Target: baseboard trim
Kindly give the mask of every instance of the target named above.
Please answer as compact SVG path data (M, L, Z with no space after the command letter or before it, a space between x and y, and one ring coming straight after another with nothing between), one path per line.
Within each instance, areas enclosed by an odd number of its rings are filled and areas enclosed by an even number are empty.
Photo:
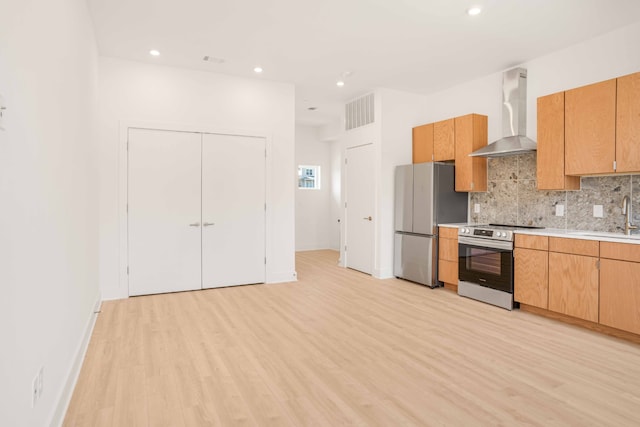
M520 310L552 319L591 330L635 343L636 344L640 344L640 336L630 332L620 330L615 328L585 320L554 312L544 309L520 303Z
M51 416L49 425L52 427L61 427L64 421L81 369L88 347L93 330L96 322L97 316L101 309L102 302L100 296L97 300L86 324L83 336L75 352L75 356L68 372L64 386L60 392L55 406L53 415Z
M279 283L292 282L297 282L297 273L294 269L293 271L283 272L279 272L273 273L268 275L267 284Z

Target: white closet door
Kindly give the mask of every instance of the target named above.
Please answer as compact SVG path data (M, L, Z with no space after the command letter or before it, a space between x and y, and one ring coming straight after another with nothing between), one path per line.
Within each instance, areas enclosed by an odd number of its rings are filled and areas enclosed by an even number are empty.
M265 140L261 138L212 134L203 134L202 176L203 230L202 253L203 288L259 283L264 283L265 277Z
M153 130L129 129L128 170L129 295L138 295L201 289L201 168L201 134Z
M346 180L346 201L347 205L346 214L346 267L354 269L369 274L373 273L374 245L374 213L375 201L371 170L374 164L374 155L373 144L361 146L347 149Z

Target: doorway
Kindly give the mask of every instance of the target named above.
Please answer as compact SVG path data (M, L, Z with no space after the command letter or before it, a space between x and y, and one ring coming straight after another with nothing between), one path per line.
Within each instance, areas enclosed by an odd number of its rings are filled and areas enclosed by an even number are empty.
M374 164L374 153L373 144L367 144L346 149L346 163L345 167L346 183L346 190L345 199L346 203L345 246L346 267L354 269L369 274L373 273L374 241L374 188L372 168Z

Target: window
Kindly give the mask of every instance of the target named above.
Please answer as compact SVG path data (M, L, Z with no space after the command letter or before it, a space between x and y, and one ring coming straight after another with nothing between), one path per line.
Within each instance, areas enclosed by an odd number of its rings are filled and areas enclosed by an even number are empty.
M320 166L314 166L300 165L298 168L298 188L303 189L320 189Z

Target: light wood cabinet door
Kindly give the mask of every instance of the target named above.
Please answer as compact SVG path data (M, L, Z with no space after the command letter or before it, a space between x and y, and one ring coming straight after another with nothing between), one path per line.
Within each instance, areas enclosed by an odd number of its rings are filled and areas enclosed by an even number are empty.
M440 228L438 263L439 263L438 272L438 280L442 282L452 284L457 286L458 282L458 245L457 234L452 233L458 231L454 229L446 229Z
M617 165L616 172L621 173L640 172L640 73L636 73L617 79L617 102L616 133L616 159Z
M538 98L537 103L537 189L542 190L575 190L580 189L580 177L565 176L565 96L564 91Z
M593 322L598 322L599 298L599 289L598 258L579 255L549 252L549 310L586 320Z
M580 175L614 173L613 164L615 159L616 121L616 79L602 82L570 90L565 92L565 174L570 175Z
M545 309L548 309L549 278L549 264L548 259L549 253L545 251L520 248L514 249L514 300L521 303Z
M433 146L434 128L433 124L427 124L413 128L412 138L413 144L413 163L421 163L433 161Z
M453 119L446 120L434 123L434 161L451 161L455 160L455 120Z
M462 192L478 192L487 191L487 159L483 157L469 157L470 153L487 145L488 136L487 123L487 116L475 114L470 114L465 116L455 118L455 191Z
M600 323L609 326L640 335L640 263L602 259L600 273Z

